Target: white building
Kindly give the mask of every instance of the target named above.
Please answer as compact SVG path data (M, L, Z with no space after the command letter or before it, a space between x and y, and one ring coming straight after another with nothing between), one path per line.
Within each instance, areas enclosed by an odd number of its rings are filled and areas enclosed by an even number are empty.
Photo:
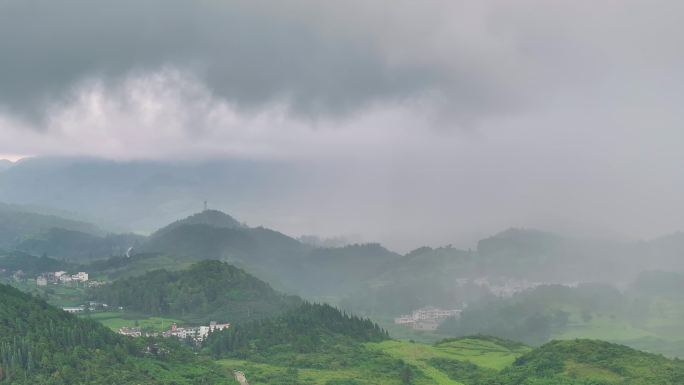
M37 286L47 286L47 278L44 276L40 276L36 278L36 282Z
M63 274L65 275L60 275L58 279L59 279L59 281L63 283L67 283L72 281L72 277L69 275Z
M415 320L442 320L452 316L457 317L461 315L461 310L457 309L447 310L434 307L427 307L413 311L411 317Z
M136 327L134 328L125 327L121 327L119 330L119 334L132 337L140 337L142 336L141 329Z
M443 321L449 317L460 317L462 310L460 309L442 309L434 307L428 307L415 310L410 314L395 318L394 322L395 324L407 326L417 330L427 330L431 331L436 330L439 325Z
M224 323L220 324L213 321L207 327L206 325L195 327L178 327L174 322L169 330L163 333L163 337L175 337L181 339L185 339L189 338L197 342L200 342L207 338L211 332L223 330L230 327L230 323Z
M71 279L74 281L87 282L89 278L89 277L88 273L84 272L78 272L78 273L71 276Z
M80 313L84 311L84 307L80 306L81 307L63 307L62 310L69 313Z

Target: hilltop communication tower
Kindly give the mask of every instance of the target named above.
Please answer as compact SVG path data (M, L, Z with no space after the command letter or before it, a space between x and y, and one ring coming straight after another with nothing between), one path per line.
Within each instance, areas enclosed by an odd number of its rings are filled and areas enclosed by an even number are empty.
M208 209L208 207L207 200L204 200L204 211L207 211Z

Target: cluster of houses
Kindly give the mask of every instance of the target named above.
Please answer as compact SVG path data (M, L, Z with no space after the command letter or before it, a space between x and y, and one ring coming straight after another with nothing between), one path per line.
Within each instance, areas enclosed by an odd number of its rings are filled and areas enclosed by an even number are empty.
M446 319L450 317L460 317L462 310L460 309L452 309L450 310L433 307L427 307L412 311L410 314L400 316L394 319L394 323L400 325L406 326L416 330L432 331L436 330L441 323Z
M36 278L36 286L46 286L50 283L57 284L57 283L82 282L84 283L89 281L89 276L87 272L79 272L75 274L71 275L64 271L59 271L55 272L51 272L41 275Z
M105 303L102 303L94 301L89 301L87 304L78 306L66 307L62 307L63 311L74 314L78 313L82 313L87 310L90 312L105 311L109 310L109 305ZM123 309L122 307L119 307L119 311Z
M191 340L195 343L199 343L205 340L211 332L228 329L230 327L230 323L218 323L213 321L208 325L189 327L178 327L176 323L172 324L169 330L160 333L150 332L144 333L140 327L123 327L119 329L119 334L132 337L140 337L144 336L149 337L156 337L160 336L166 338L174 337L183 340Z

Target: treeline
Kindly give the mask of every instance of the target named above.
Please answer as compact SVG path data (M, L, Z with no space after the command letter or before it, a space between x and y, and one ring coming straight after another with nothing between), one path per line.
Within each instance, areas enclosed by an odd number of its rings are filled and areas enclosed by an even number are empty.
M89 294L92 299L115 306L121 306L128 310L153 315L167 315L198 322L211 320L235 322L250 320L273 316L284 312L302 303L298 297L282 295L271 288L268 284L233 266L219 261L203 261L192 265L189 269L180 271L155 270L138 277L128 278L91 290Z
M8 381L40 374L59 373L62 367L71 365L72 355L78 355L89 349L101 349L105 347L127 351L127 346L123 340L99 324L80 319L53 308L41 301L24 294L8 286L0 285L0 355L0 379Z
M389 338L388 333L370 320L347 314L327 304L320 304L304 303L303 305L278 317L250 322L245 324L239 324L224 331L212 333L204 345L205 349L215 357L226 356L246 358L255 355L268 355L273 349L277 350L301 353L310 353L319 351L332 346L341 339L353 342L372 342L381 341Z

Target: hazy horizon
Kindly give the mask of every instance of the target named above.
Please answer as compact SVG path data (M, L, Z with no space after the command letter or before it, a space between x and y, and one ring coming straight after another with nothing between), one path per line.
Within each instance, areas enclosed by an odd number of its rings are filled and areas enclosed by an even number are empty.
M119 2L108 4L105 12L87 0L70 0L58 3L41 2L38 14L30 2L9 1L0 5L0 47L3 53L0 81L0 157L15 160L23 156L95 157L120 162L153 162L178 164L250 162L278 171L264 173L257 183L270 191L254 196L211 198L215 205L242 219L293 234L352 235L405 251L424 244L469 247L478 239L510 227L536 228L573 235L625 239L648 239L684 229L681 198L684 193L682 109L684 51L680 49L684 26L679 19L684 5L677 1L581 3L574 2L504 1L347 2L343 5L303 0L262 6L251 1L205 2ZM190 202L169 201L160 212L188 213ZM247 165L237 182L254 187ZM294 178L273 182L275 172ZM204 197L184 195L184 200L201 201Z

